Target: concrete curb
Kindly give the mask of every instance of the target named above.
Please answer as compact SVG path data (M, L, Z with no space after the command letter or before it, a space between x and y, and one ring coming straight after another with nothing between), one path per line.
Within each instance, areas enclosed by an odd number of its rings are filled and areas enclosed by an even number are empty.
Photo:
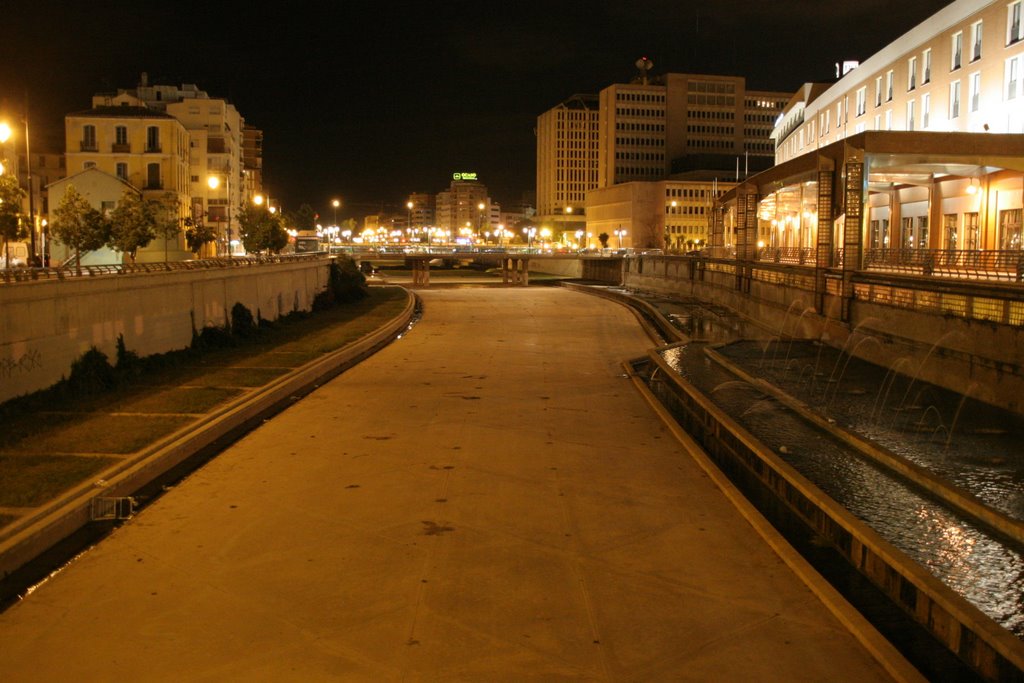
M904 683L927 681L885 637L880 634L840 593L809 564L747 499L714 463L690 435L683 430L641 379L637 376L629 362L624 362L623 366L634 386L688 454L732 503L738 511L782 560L839 621L895 680Z
M236 400L171 434L150 447L100 473L101 478L93 482L79 485L32 514L0 531L0 577L8 575L80 529L90 522L92 501L99 498L128 496L206 448L231 441L258 424L264 417L281 409L283 403L308 392L387 345L411 322L415 309L415 296L406 289L407 302L402 312L380 328L349 344L280 377L254 392Z

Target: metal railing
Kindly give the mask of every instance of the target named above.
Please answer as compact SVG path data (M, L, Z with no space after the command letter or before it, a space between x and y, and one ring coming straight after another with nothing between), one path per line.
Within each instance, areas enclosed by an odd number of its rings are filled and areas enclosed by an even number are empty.
M866 270L892 271L932 276L1012 281L1019 282L1024 280L1024 250L1004 250L904 249L879 248L865 250L864 266Z
M813 248L807 247L764 247L758 250L756 259L759 261L768 261L778 263L783 263L802 264L809 263L813 264L814 260L814 252Z
M87 277L141 273L159 273L230 268L249 267L269 264L324 259L327 255L323 253L306 254L268 255L180 261L95 265L81 266L80 277ZM0 282L5 284L67 279L79 277L79 272L72 261L58 267L40 268L18 267L0 270Z

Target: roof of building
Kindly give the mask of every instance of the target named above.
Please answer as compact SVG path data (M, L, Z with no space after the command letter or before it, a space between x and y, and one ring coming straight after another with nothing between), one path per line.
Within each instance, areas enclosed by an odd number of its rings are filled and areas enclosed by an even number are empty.
M90 109L71 113L66 116L73 117L120 118L147 118L176 119L173 116L150 108L139 106L100 106Z

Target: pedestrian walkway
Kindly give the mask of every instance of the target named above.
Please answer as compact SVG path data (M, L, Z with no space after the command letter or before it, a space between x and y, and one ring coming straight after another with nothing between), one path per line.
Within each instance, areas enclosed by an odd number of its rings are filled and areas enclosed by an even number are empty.
M659 421L622 371L621 360L641 355L650 345L630 311L606 300L556 288L480 289L424 290L424 317L408 335L314 392L234 445L0 618L0 668L6 681L92 680L499 681L547 680L842 681L886 680L885 671L777 556Z

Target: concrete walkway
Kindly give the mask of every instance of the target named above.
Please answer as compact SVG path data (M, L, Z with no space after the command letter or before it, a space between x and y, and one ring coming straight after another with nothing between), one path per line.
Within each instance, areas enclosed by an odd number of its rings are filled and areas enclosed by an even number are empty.
M656 418L619 367L620 360L641 355L650 345L630 312L614 303L555 288L424 290L425 318L405 337L313 393L232 447L0 617L0 670L5 681L195 680L518 681L531 680L884 681L886 673L778 558Z

